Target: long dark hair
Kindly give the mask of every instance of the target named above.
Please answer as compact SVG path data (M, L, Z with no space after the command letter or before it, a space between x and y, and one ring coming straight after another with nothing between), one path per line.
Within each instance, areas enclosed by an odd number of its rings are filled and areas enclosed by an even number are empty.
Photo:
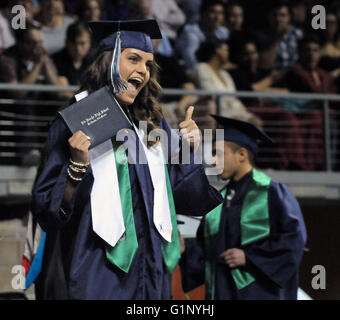
M139 93L134 102L128 106L133 122L138 126L138 121L147 121L147 133L159 127L160 122L163 117L159 102L159 98L161 94L161 87L158 81L158 73L159 67L154 60L150 68L150 79L143 89ZM90 93L95 91L106 85L111 87L108 80L107 72L112 56L113 51L103 51L83 74L80 80L80 88L77 93L87 90ZM152 145L156 142L148 141L148 145Z

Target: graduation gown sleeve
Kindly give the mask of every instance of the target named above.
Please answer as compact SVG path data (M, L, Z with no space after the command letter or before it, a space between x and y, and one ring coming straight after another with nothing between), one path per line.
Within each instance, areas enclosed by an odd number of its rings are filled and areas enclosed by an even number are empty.
M292 279L297 276L299 265L302 258L303 250L306 240L306 231L303 217L298 202L286 186L278 183L272 182L269 188L268 196L269 206L270 232L269 237L262 241L247 245L244 249L247 261L249 263L278 286L282 288Z
M170 128L165 119L163 119L160 127L168 132L168 137L170 137L168 145L168 169L173 191L174 200L177 214L200 216L205 215L224 201L219 192L210 185L206 176L203 164L194 164L194 153L190 152L190 164L185 164L181 163L182 143L181 138ZM176 154L179 155L179 163L173 163L173 158ZM176 145L178 146L176 150Z
M80 212L88 197L93 183L93 176L90 168L76 188L70 203L63 201L66 184L68 180L67 167L68 167L70 155L69 150L68 140L71 136L71 132L67 128L63 120L59 116L51 126L46 143L44 163L41 168L39 175L36 180L32 192L32 201L31 205L33 214L37 217L40 225L46 232L50 227L54 228L63 225L68 222L75 211ZM60 210L61 207L67 213L66 217Z
M181 274L183 291L188 292L205 283L205 263L204 238L204 217L203 217L196 234L196 239L185 240L185 250L181 257L179 265L180 265Z

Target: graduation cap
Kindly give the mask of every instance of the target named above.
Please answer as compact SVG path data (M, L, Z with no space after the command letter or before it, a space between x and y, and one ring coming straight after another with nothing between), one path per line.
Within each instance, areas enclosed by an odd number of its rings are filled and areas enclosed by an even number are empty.
M258 141L261 141L271 143L275 142L265 133L260 129L251 123L235 119L223 117L215 115L211 115L224 129L224 140L236 143L246 148L252 152L256 156L258 152Z
M153 19L147 20L135 20L113 21L92 21L88 23L94 37L99 44L99 53L110 50L113 50L113 54L110 68L109 69L109 77L115 94L122 93L127 89L127 83L120 77L119 66L121 48L135 48L147 52L153 53L153 47L151 39L161 39L162 37L157 21Z

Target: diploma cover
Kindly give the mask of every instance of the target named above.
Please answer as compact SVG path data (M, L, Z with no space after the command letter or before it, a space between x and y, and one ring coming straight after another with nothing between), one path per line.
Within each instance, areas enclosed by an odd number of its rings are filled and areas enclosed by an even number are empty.
M132 128L132 124L107 86L105 86L100 89L92 93L86 97L59 112L72 133L76 133L79 129L91 138L91 142L90 149L115 136L119 130L124 129Z

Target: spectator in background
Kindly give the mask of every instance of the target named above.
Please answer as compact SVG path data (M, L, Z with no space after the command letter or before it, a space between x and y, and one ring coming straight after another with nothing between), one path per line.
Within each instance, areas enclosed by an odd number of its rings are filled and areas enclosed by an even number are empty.
M270 132L276 142L277 148L272 148L262 151L263 159L271 159L275 158L279 160L276 164L270 161L263 161L259 164L264 167L269 167L281 170L294 169L308 169L305 160L304 149L301 132L298 120L293 113L280 107L273 99L262 99L248 98L242 100L249 110L253 112L263 120L266 131ZM237 90L246 91L259 91L282 92L288 92L286 88L277 87L276 83L282 79L283 73L279 71L275 70L262 69L259 65L259 53L257 49L257 45L252 38L243 41L240 52L237 54L238 58L238 68L230 71L236 85Z
M320 30L321 42L321 49L320 51L321 57L319 66L324 69L331 73L334 78L340 75L340 46L339 21L337 15L329 11L326 16L326 29Z
M282 72L274 70L266 69L261 68L259 64L260 57L256 42L250 38L247 40L243 40L240 50L237 54L238 59L237 62L238 67L236 69L230 70L230 74L235 82L237 90L246 91L266 91L283 92L287 92L287 89L283 88L276 88L272 86L282 78Z
M229 31L229 37L228 41L230 49L230 54L229 59L231 62L227 69L230 70L234 69L236 67L235 63L237 63L238 54L240 50L240 46L243 38L250 34L250 31L245 31L243 27L244 23L244 12L243 8L238 1L229 2L226 8L226 25Z
M191 90L196 90L195 86L187 76L185 72L174 57L169 57L162 54L158 52L158 48L161 40L153 40L154 49L155 53L154 56L155 60L160 67L159 80L161 87L166 88L179 88ZM185 95L181 97L175 96L168 96L162 97L162 108L169 123L171 123L174 127L176 120L176 116L180 123L180 121L184 120L186 109L189 106L193 104L196 99L196 96L187 96Z
M47 54L42 42L42 37L40 29L37 26L27 23L27 29L17 29L16 34L17 44L9 49L5 52L7 56L6 60L1 60L0 69L2 79L10 83L17 84L41 84L64 85L65 83L61 77L59 77L54 64ZM19 119L24 118L30 120L36 120L36 117L47 117L54 118L56 113L56 108L51 106L47 107L44 105L23 105L18 104L10 106L10 111L16 114ZM49 93L42 93L38 91L8 91L7 96L17 99L48 99L65 98L64 93L55 94ZM23 155L21 160L21 164L26 166L37 165L40 158L40 151L37 149L30 149L26 147L21 151ZM33 137L28 134L23 134L21 143L25 143L28 138L30 143L35 143L39 142L39 135ZM25 131L33 131L36 129L28 126Z
M57 67L59 75L65 77L67 84L72 85L79 85L81 76L90 64L91 60L89 54L91 46L91 37L90 32L88 28L85 24L81 22L77 22L77 23L70 25L67 31L66 46L65 48L54 55L52 57ZM72 92L68 93L70 99L73 95Z
M308 34L299 42L299 59L287 75L287 85L290 91L295 92L318 93L334 93L336 92L333 80L331 76L327 72L320 68L318 66L321 56L321 43L319 37L315 34Z
M318 67L321 55L320 50L321 49L320 40L314 33L306 36L299 42L299 60L287 75L286 80L287 86L290 92L317 93L336 93L336 86L331 76L325 71ZM307 133L304 138L305 146L305 155L309 170L320 170L325 169L324 158L323 123L323 119L320 103L301 100L293 100L282 105L289 110L295 112L300 123L300 127L304 129Z
M233 79L227 71L222 68L227 62L229 53L227 44L222 42L214 41L209 41L202 43L197 53L197 58L201 63L197 64L194 70L193 77L197 82L197 85L200 89L227 92L235 92L236 88ZM246 107L242 103L238 98L230 96L222 96L220 102L220 108L218 114L225 117L228 117L250 122L259 126L262 126L262 120L255 115L247 111Z
M77 5L77 13L80 22L84 24L87 29L88 27L88 21L96 21L100 20L103 14L103 6L101 0L78 0ZM97 45L96 40L93 35L88 28L88 33L90 34L90 38L91 47L86 57L86 61L94 60L97 53ZM78 74L77 78L80 75Z
M321 56L325 55L333 57L339 57L340 55L340 41L339 26L339 22L337 17L336 14L332 13L333 12L328 12L326 16L326 29L322 30L321 33L322 45L320 53L321 53Z
M102 4L101 0L78 0L77 5L77 13L80 21L86 22L91 21L97 21L101 19L102 13Z
M180 59L182 59L186 68L188 69L192 69L197 65L196 52L202 43L209 39L209 40L216 39L224 41L228 39L229 33L228 29L224 26L225 20L224 4L220 1L207 1L202 4L200 11L201 19L199 23L193 24L186 24L183 29L182 33L180 34L176 44L176 49L179 55Z
M178 0L177 2L180 6L182 10L186 17L186 24L194 24L199 22L200 18L200 11L199 9L202 3L202 0Z
M66 37L66 33L67 29L70 24L74 23L74 19L64 14L64 6L62 0L44 0L40 2L41 10L37 18L42 26L41 30L43 43L46 49L48 54L51 55L59 51L64 48L65 44Z
M237 32L241 31L243 26L244 20L244 12L243 7L236 1L235 1L228 3L228 5L226 11L226 25L228 28L230 33Z
M160 28L165 34L173 45L177 37L177 32L179 28L183 26L185 22L185 16L184 14L177 4L175 0L151 0L151 12L159 24Z
M289 6L286 1L281 1L274 4L272 8L269 11L268 19L269 25L268 30L270 31L263 34L264 45L265 47L261 55L261 64L263 68L268 69L274 68L275 69L283 69L292 66L298 57L297 52L298 41L303 37L303 31L295 27L291 23L291 14Z
M129 3L128 10L129 8L129 18L132 19L138 20L155 18L152 13L151 10L151 0L130 0Z
M15 38L12 32L10 24L8 20L3 14L0 10L0 52L14 45L15 45Z
M59 77L55 65L48 55L43 43L41 31L39 27L28 23L26 29L20 29L16 30L16 34L17 44L4 52L4 54L10 58L11 62L10 74L8 74L8 82L14 83L29 84L41 83L57 85L63 85L63 81ZM33 98L41 93L37 92L17 91L14 93L16 98Z
M134 20L155 19L155 17L151 11L151 0L130 0L129 3L129 20ZM165 32L162 28L162 26L160 26L160 30L162 34L162 39L160 43L161 44L157 44L158 47L157 52L163 56L169 56L167 57L173 56L173 48Z
M307 29L308 25L308 10L311 11L309 7L306 2L308 1L304 0L293 0L295 1L291 1L291 16L292 24L296 27L302 30L303 30Z
M227 70L232 70L236 68L239 61L241 51L245 41L252 39L252 41L257 41L258 36L255 30L246 26L245 12L244 8L239 1L229 1L226 7L226 25L229 31L229 37L228 41L230 50L229 58L230 62L226 67Z

